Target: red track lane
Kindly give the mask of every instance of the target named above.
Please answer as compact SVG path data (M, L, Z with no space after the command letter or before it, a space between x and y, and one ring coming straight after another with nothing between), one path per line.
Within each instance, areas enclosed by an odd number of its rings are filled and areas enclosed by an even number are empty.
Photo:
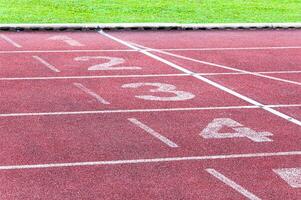
M301 70L301 49L286 49L268 50L241 50L219 51L175 51L170 53L172 53L192 58L203 61L211 62L217 64L242 70L257 72L280 71L294 71ZM196 72L202 73L202 67L199 67ZM189 69L191 68L188 66L186 67Z
M129 49L121 45L117 43L114 43L109 39L99 36L99 33L91 32L85 32L87 33L79 32L48 32L36 33L32 32L12 33L8 33L5 32L1 33L21 46L22 47L18 48L11 44L0 37L0 51L10 51L33 50L63 50L94 49L98 50L103 49L103 50L108 49ZM62 41L62 39L50 39L57 36L62 37L67 37L77 41L81 44L80 46L73 44L74 46L70 45L67 43Z
M52 116L18 117L1 118L0 124L1 140L0 146L1 156L1 165L10 165L33 164L65 162L80 162L100 160L114 160L171 157L235 154L298 151L300 147L300 128L280 118L275 117L260 109L235 109L233 110L221 110L168 112L108 114L93 114ZM271 132L273 136L266 136L274 141L256 142L246 137L240 138L227 138L223 139L205 138L200 134L216 118L229 118L257 132ZM141 122L178 145L178 148L172 148L128 120L128 118L135 118ZM228 132L232 133L237 131L225 126L219 132L224 133Z
M194 199L246 199L297 200L301 195L301 187L294 187L273 170L288 168L301 168L300 143L301 139L300 126L262 109L241 107L253 105L191 76L143 77L139 75L182 74L184 73L139 52L124 51L88 52L83 50L129 50L129 48L96 32L54 32L28 33L0 33L0 199L10 200L23 199ZM288 46L301 46L300 30L280 31L226 31L114 32L108 33L123 40L154 48L212 48ZM173 51L172 53L249 71L288 71L301 70L300 49L200 51ZM282 82L252 75L203 75L211 80L263 104L301 104L301 87L295 84ZM228 73L234 71L150 52L193 72L202 73ZM114 67L141 67L141 69L105 70L87 70L98 63L102 69L108 67L105 59L88 59L87 56L105 56L118 58ZM300 107L286 107L274 109L301 121ZM301 82L300 73L271 74L271 76ZM71 76L101 76L136 75L141 77L105 78L81 78L66 79ZM211 110L185 111L158 110L172 108L195 108L203 107ZM79 162L80 166L50 168L48 164L71 163ZM41 163L44 168L28 169L15 169L23 165L36 165ZM46 77L45 80L11 80L23 77ZM101 161L117 161L127 161L127 164L108 165ZM180 158L184 160L163 162L161 158ZM83 162L102 162L95 166L85 166ZM238 106L242 108L221 109L211 108L215 107ZM188 157L202 156L202 160L188 160ZM52 50L67 50L70 52L46 52ZM218 174L224 177L226 184L217 178ZM241 137L218 138L235 134ZM62 77L59 81L48 77ZM137 159L148 159L138 164ZM279 152L287 152L280 156ZM85 113L75 111L90 111Z
M262 199L271 199L275 200L290 199L298 199L301 194L301 189L292 188L284 181L275 174L272 170L284 167L295 167L296 161L301 159L300 157L263 158L249 159L237 159L217 161L200 161L174 162L151 164L138 164L106 166L84 167L59 168L49 169L36 169L20 171L0 171L0 181L7 183L2 187L1 199L30 199L34 198L41 199L48 199L51 195L51 199L142 199L204 199L208 200L219 199L246 199L245 197L204 170L209 168L213 168L258 197Z
M117 75L162 74L176 74L180 72L160 62L152 59L138 52L104 52L100 53L90 52L81 52L79 53L34 53L12 54L0 54L0 66L1 68L0 77L20 77L67 76L87 76L110 75ZM60 71L58 72L52 70L38 60L34 59L33 56L37 56ZM110 62L118 64L116 65L109 66L110 70L105 70L107 66L103 66ZM122 63L119 64L118 61L120 58ZM136 67L142 68L140 70ZM108 59L112 57L112 60Z
M155 31L144 32L116 32L111 34L124 40L133 42L150 47L155 48L164 48L162 49L171 48L213 48L236 47L251 47L284 46L301 46L300 36L301 30L287 30L285 31L281 30L277 31L273 30L274 31L202 31L200 35L200 31L191 31L187 32L177 31L168 32L164 31L160 32Z
M163 78L154 77L152 78L133 78L105 79L65 80L51 80L17 81L1 81L0 84L1 91L0 106L1 113L37 112L83 111L88 110L128 109L172 108L193 107L231 106L237 106L250 105L248 103L205 83L189 77L165 77ZM155 92L151 92L148 90L157 90L158 86L142 86L138 88L122 88L123 85L133 83L158 83L176 86L178 90L196 96L182 101L161 101L145 100L134 96L141 96L174 97L177 96L173 93ZM94 97L86 93L74 85L74 83L79 84L92 91L111 104L103 104Z
M301 101L301 89L300 85L296 85L294 84L281 82L277 80L273 80L261 77L257 77L253 75L236 75L232 76L226 75L221 75L217 76L207 76L207 78L223 85L249 97L255 100L264 104L299 104Z

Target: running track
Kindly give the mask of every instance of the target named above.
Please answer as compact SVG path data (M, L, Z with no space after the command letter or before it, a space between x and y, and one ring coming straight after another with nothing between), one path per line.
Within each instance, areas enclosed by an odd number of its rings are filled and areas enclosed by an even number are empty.
M0 38L0 199L200 199L282 199L301 199L301 30L296 30L268 31L222 31L120 32L1 32Z

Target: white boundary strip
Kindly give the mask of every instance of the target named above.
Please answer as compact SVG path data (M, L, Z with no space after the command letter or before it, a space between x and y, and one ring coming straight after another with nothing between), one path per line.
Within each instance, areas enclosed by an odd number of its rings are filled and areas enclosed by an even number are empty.
M300 126L301 126L301 121L298 120L274 109L269 107L267 107L263 104L252 99L226 87L202 76L198 75L191 75L197 79L209 84L221 90L239 98L253 105L260 107L265 110L271 113L284 119ZM193 72L187 69L182 67L162 58L144 50L130 44L126 42L108 34L102 31L99 31L100 34L104 36L112 39L112 40L122 44L129 47L130 48L137 50L142 53L154 59L162 62L182 72L189 74L193 74Z
M139 109L117 110L101 110L79 111L73 111L51 112L46 112L24 113L4 113L0 114L0 117L19 117L38 116L45 116L74 115L95 114L101 114L122 113L133 113L154 112L166 112L187 111L192 111L213 110L220 110L241 109L256 109L261 108L263 107L252 105L248 106L233 106L211 107L199 107L177 108L168 108L146 109ZM284 105L265 105L265 107L274 108L278 108L297 107L301 107L301 104L294 104L288 105L282 104Z
M17 48L22 48L22 46L11 39L7 36L3 34L0 34L0 38L1 38L10 44Z
M243 70L227 66L213 63L196 59L191 58L186 56L183 56L176 54L160 50L155 49L151 49L151 50L156 52L171 56L187 60L203 64L216 67L225 69L233 71L240 72L246 74L252 75L269 79L283 82L292 84L299 85L301 86L301 82L298 82L280 78L270 76L254 72ZM150 50L150 49L150 48L140 45L134 43L130 43L140 48L147 49L145 50Z
M156 50L169 51L219 51L224 51L243 50L273 50L294 49L301 49L301 46L277 46L271 47L273 46L265 47L230 47L210 48L166 48L158 49ZM137 50L129 49L100 49L102 50L97 49L73 50L65 49L67 50L21 50L17 51L11 50L13 51L0 51L0 54L9 54L28 53L71 53L100 52L137 52ZM146 51L154 51L150 49Z
M33 56L31 57L38 61L42 64L49 69L54 72L60 72L60 70L59 70L54 66L49 63L40 57L38 56Z
M249 191L238 184L236 183L232 180L228 178L227 177L216 170L214 169L209 168L204 170L208 171L207 172L222 182L228 186L232 188L244 196L248 199L253 200L259 200L261 199L254 194L250 192Z
M168 51L225 51L242 50L274 50L291 49L301 49L301 46L264 46L262 47L226 47L208 48L168 48L164 49L164 48L157 50ZM150 51L152 51L151 49ZM1 50L0 52L1 54Z
M96 99L96 100L102 104L110 104L110 103L97 94L91 90L87 88L83 85L80 83L73 83L73 85L85 93L91 96Z
M167 145L168 146L174 148L180 147L175 143L173 142L169 139L157 132L148 126L137 119L135 118L128 118L129 121L138 127L142 129L151 135Z
M166 77L187 76L192 76L192 74L189 74L184 73L180 74L140 74L134 75L136 74L128 75L109 75L89 76L58 76L52 77L54 76L38 77L0 77L0 81L16 81L21 80L19 81L26 80L51 80L72 79L92 79L113 78L135 78L156 77ZM222 72L220 73L195 73L193 74L204 76L210 76L229 75L247 75L246 73L238 72ZM257 72L255 73L266 74L297 74L301 73L301 71L271 71L263 72L265 71L261 72Z
M282 152L260 153L239 154L221 155L215 155L201 156L181 157L177 157L155 158L142 159L122 160L99 161L85 162L81 162L59 163L38 164L24 165L10 165L0 166L0 170L9 170L26 169L30 169L53 168L71 167L88 166L96 166L111 165L134 164L160 163L164 162L187 161L215 160L233 159L240 158L263 158L267 157L290 156L301 156L301 151L290 151L288 152Z

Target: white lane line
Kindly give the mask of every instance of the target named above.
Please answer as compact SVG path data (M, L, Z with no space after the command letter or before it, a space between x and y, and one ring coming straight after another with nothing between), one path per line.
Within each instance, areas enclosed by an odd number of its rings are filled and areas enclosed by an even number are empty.
M135 113L156 112L166 112L187 111L192 111L213 110L220 110L241 109L257 109L262 107L251 105L249 106L233 106L211 107L199 107L177 108L169 108L147 109L141 109L109 110L101 110L79 111L74 111L52 112L46 112L24 113L4 113L0 114L0 117L18 117L37 116L45 116L66 115L74 115L95 114L100 114L121 113ZM265 107L275 108L296 107L301 107L301 104L284 104L282 105L265 105Z
M264 158L268 157L289 156L301 156L301 151L290 151L288 152L280 152L260 153L240 154L218 155L199 156L185 157L177 157L155 158L142 159L122 160L113 160L103 161L81 162L59 163L38 164L24 165L8 165L0 166L0 170L9 170L26 169L30 169L53 168L70 167L89 166L112 165L132 164L136 164L159 163L165 162L188 161L212 160L234 159L241 158Z
M280 169L273 169L274 172L285 181L286 181L288 185L293 188L301 188L301 168L282 168Z
M98 50L100 49L96 50L90 49L92 50L87 49L89 50L33 50L15 51L0 51L0 54L9 54L26 53L75 53L92 52L136 52L136 50L127 49L121 50L108 49Z
M255 72L244 70L227 66L214 63L200 60L191 58L186 56L183 56L176 54L160 50L155 49L151 49L153 51L163 54L191 61L207 65L225 69L233 71L240 72L246 74L252 75L269 79L287 83L293 84L301 86L301 82L293 81L285 79L275 77L262 74ZM132 43L131 44L143 49L148 50L150 50L149 48L138 44Z
M169 51L220 51L243 50L273 50L290 49L301 49L301 46L275 46L273 47L235 47L215 48L166 48L160 49L158 50Z
M132 123L145 131L151 135L156 138L170 147L175 148L179 147L178 145L173 142L169 139L157 132L148 126L137 119L135 118L128 118L128 120Z
M214 169L209 168L205 170L213 176L218 179L222 182L228 186L232 188L244 196L248 199L253 200L259 200L262 199L258 197L254 194L250 192L246 189L241 186L232 180L228 178L216 170Z
M54 72L60 72L60 70L59 70L54 66L49 63L40 57L38 56L33 56L31 57L38 61L42 64L49 69Z
M93 97L94 98L99 102L103 104L109 104L111 103L107 101L97 94L91 90L87 88L83 85L80 83L73 83L74 86L81 90L85 93Z
M50 77L52 76L46 77L4 77L0 78L0 81L8 81L29 80L50 80L71 79L92 79L113 78L135 78L156 77L167 77L188 76L192 76L192 74L189 74L183 73L181 74L144 74L138 75L140 74L134 75L110 75L90 76L60 76ZM195 73L193 74L204 76L210 76L229 75L244 75L247 73L237 72L226 72L224 73ZM266 72L257 72L255 73L268 74L297 74L301 73L301 71L268 71Z
M253 105L258 106L267 111L286 120L298 125L301 126L301 121L298 120L292 117L273 109L274 108L267 107L263 104L252 99L226 87L202 76L200 75L195 75L194 72L182 67L162 58L144 50L130 44L126 42L108 34L102 31L99 31L100 34L128 47L137 50L142 53L152 58L168 65L182 72L189 74L193 74L193 75L192 76L219 89L230 94L239 98Z
M159 49L157 50L168 51L217 51L236 50L268 50L287 49L300 49L301 47L301 46L278 46L274 47L246 47L220 48L167 48ZM75 50L69 50L65 49L67 50L34 50L14 51L0 51L0 54L19 53L65 53L84 52L134 52L137 50L127 49L105 49L101 50L97 49ZM153 50L149 50L147 51L151 51Z
M7 36L3 34L0 34L0 37L7 42L17 48L22 48L22 46L11 39Z

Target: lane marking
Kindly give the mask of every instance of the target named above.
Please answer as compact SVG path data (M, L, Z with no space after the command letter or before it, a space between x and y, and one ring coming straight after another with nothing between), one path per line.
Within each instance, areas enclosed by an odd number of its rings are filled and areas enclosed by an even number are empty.
M63 115L72 115L93 114L100 114L121 113L133 113L154 112L162 112L183 111L191 111L212 110L219 110L240 109L258 109L262 107L251 105L249 106L233 106L211 107L199 107L177 108L170 108L148 109L136 109L114 110L101 110L79 111L74 111L52 112L46 112L24 113L4 113L0 114L0 117L11 117L42 116ZM301 107L301 104L285 104L283 105L265 105L265 107L277 108L296 107Z
M232 180L227 177L216 170L211 168L206 169L204 170L206 171L213 176L225 184L238 192L244 196L248 199L253 200L262 200L254 194L250 192L246 189L241 186Z
M7 42L17 48L22 48L22 46L11 39L7 36L3 34L0 34L0 37Z
M176 54L160 50L154 49L151 50L153 51L167 55L195 62L207 65L225 69L229 70L243 73L256 76L265 78L282 82L293 84L301 86L301 82L293 81L285 79L275 77L262 74L245 70L243 70L227 66L214 63L200 60L192 58L185 56L183 56ZM146 49L146 50L150 48L138 44L132 43L131 44L140 48Z
M292 117L266 106L263 104L252 99L226 87L200 75L195 75L194 72L182 67L162 58L153 54L142 49L117 38L106 33L102 31L99 31L100 34L128 47L137 50L142 53L152 58L168 65L178 70L188 74L194 74L192 76L219 89L230 94L239 98L247 102L256 106L258 106L267 111L286 120L298 125L301 126L301 121L298 120Z
M50 77L52 76L46 77L0 77L0 81L7 81L28 80L46 80L67 79L91 79L112 78L134 78L155 77L159 77L188 76L192 76L192 74L189 74L184 73L180 74L144 74L138 75L140 74L134 75L136 74L128 75L110 75L90 76L60 76ZM194 74L204 76L210 76L229 75L246 75L246 73L238 72L226 72L224 73L192 73ZM301 71L268 71L266 72L257 72L255 73L268 74L297 74L301 73Z
M239 50L267 50L294 49L300 49L301 47L301 46L277 46L275 47L247 47L221 48L164 48L160 49L160 48L157 50L168 51L212 51ZM101 50L97 49L73 50L70 50L66 49L67 50L34 50L14 51L0 51L0 54L19 53L64 53L83 52L134 52L137 50L127 49L105 49ZM148 50L151 51L153 50Z
M54 72L59 72L61 71L54 66L49 63L40 57L38 56L33 56L31 57L38 61L42 64L49 69Z
M216 160L232 159L251 158L264 158L268 157L289 156L301 156L301 151L290 151L288 152L282 152L260 153L239 154L217 155L201 156L181 157L177 157L155 158L142 159L122 160L113 160L103 161L81 162L58 163L39 164L23 165L8 165L0 166L0 170L8 170L27 169L31 169L54 168L71 167L88 166L92 166L111 165L134 164L160 163L165 162L187 161Z
M70 46L79 47L86 46L82 44L78 41L68 36L64 35L56 35L51 37L50 37L46 40L52 40L61 41L69 45Z
M97 49L97 50L90 49L92 50L32 50L14 51L0 51L0 54L9 54L26 53L74 53L91 52L136 52L136 50L127 49L121 50L107 49L106 51L105 49L101 50Z
M301 49L301 46L276 46L272 47L228 47L222 48L216 47L218 48L166 48L164 49L158 48L159 50L168 51L220 51L243 50L273 50L290 49Z
M87 88L83 85L80 83L73 83L73 85L85 93L91 96L97 100L99 102L103 104L109 104L111 103L107 101L103 98L91 90Z
M164 143L168 146L174 148L180 147L178 145L173 142L169 139L157 132L148 126L137 119L135 118L128 118L129 121L138 127L142 129L146 132L148 133L159 140Z
M301 168L282 168L280 169L273 169L273 171L285 181L293 188L301 188Z

